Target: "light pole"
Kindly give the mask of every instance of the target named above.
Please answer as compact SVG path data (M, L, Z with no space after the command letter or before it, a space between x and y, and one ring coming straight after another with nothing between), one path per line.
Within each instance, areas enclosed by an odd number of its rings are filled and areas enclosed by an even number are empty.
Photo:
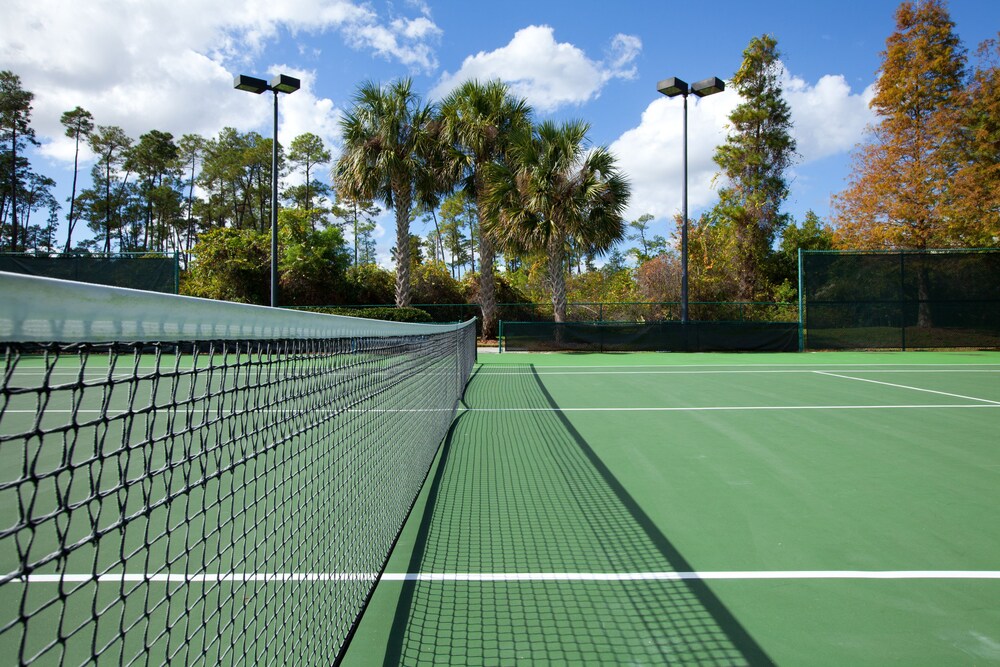
M278 307L278 149L278 92L289 94L300 88L300 79L281 74L274 77L269 85L265 80L244 75L237 76L234 81L234 88L258 94L270 89L274 93L273 116L271 201L271 261L270 294L272 307Z
M672 77L661 81L657 85L657 91L671 98L679 95L683 95L683 182L681 256L682 268L681 295L681 321L686 324L688 320L688 170L687 145L687 99L690 92L699 97L703 97L724 91L724 82L716 77L708 78L690 85L676 77Z

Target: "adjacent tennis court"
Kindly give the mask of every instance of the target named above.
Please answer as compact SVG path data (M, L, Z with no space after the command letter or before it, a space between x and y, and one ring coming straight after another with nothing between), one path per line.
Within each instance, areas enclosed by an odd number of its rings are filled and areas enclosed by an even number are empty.
M957 352L768 354L481 355L459 413L348 651L345 664L887 664L988 664L1000 659L1000 353Z

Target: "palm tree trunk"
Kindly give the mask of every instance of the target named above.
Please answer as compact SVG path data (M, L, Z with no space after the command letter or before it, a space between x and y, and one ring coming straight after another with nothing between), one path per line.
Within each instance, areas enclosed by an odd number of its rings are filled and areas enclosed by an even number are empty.
M411 302L410 274L409 231L409 223L410 195L408 187L396 188L395 197L396 221L396 257L396 306L400 308L409 307Z
M483 323L483 337L490 339L495 337L497 328L497 316L496 289L494 269L494 252L492 242L488 235L481 233L479 246L481 255L480 264L479 296L482 309Z
M551 292L554 316L554 321L558 323L565 322L567 301L564 269L565 255L564 240L557 235L553 236L549 243L548 254L548 276Z

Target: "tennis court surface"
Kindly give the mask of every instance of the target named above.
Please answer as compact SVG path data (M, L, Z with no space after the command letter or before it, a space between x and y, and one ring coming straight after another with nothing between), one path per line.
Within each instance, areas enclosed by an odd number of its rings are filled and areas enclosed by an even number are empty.
M990 352L904 353L538 355L530 354L480 355L461 408L348 651L345 664L831 664L1000 664L1000 354Z
M3 382L0 392L0 655L9 664L382 664L1000 664L1000 353L617 354L476 354L474 324L415 325L292 312L0 273Z

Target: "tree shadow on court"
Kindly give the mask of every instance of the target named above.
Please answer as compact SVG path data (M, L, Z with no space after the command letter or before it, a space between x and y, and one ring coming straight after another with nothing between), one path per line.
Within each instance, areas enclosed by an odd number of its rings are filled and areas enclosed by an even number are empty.
M429 573L600 573L687 572L692 568L560 410L531 364L478 372L467 387L465 402L470 409L459 417L444 443L408 571ZM532 663L755 665L773 662L705 584L697 580L630 580L551 581L508 580L502 581L409 581L404 583L385 660L386 665L442 664L465 665Z

